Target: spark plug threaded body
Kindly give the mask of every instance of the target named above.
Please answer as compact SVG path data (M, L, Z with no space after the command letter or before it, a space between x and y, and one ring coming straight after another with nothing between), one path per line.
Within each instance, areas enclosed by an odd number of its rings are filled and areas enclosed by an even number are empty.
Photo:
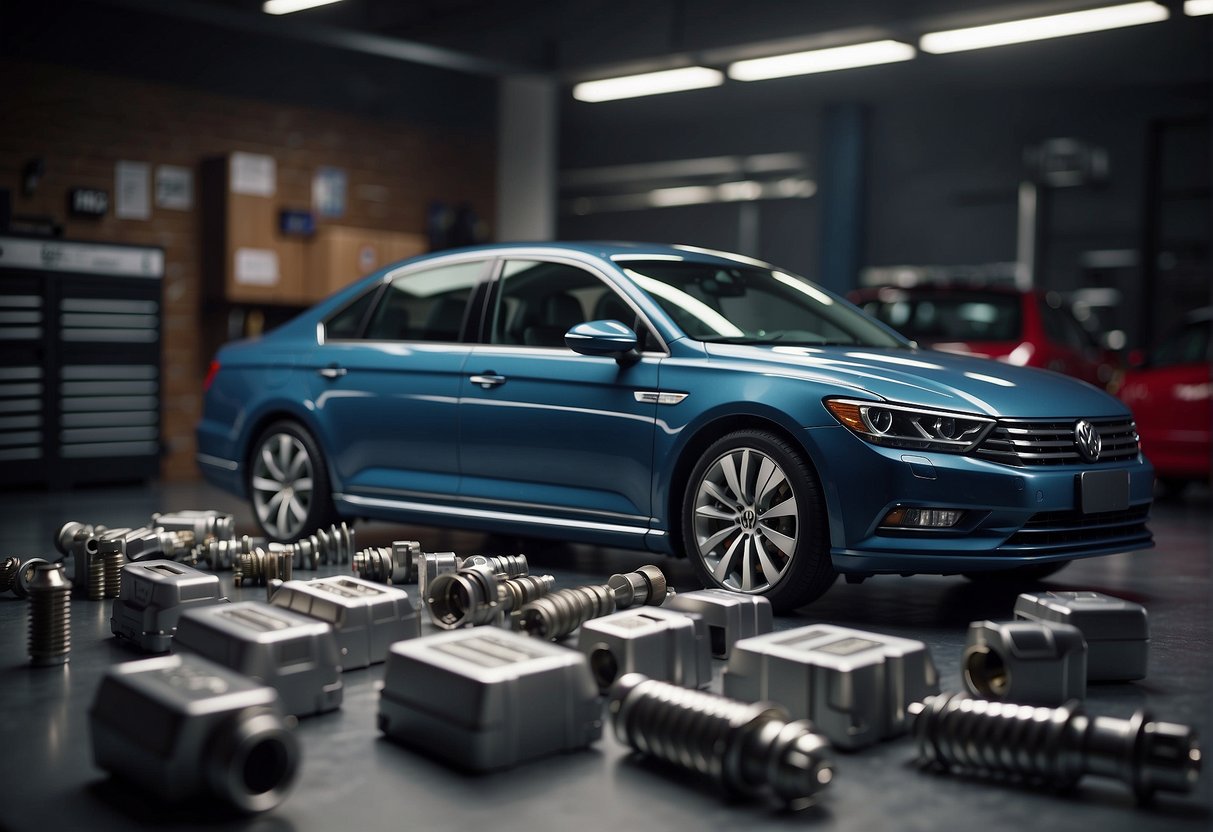
M585 621L607 615L617 610L642 605L659 605L665 601L667 584L664 574L657 566L647 565L632 572L612 575L604 585L590 585L559 590L523 607L516 621L516 628L530 635L551 640L558 640L570 634Z
M1088 774L1118 778L1133 788L1139 799L1146 800L1156 791L1190 792L1199 772L1201 756L1197 738L1189 726L1154 721L1141 709L1128 719L1085 715L1076 700L1057 708L1027 706L969 698L966 694L942 693L909 706L921 761L944 768L989 775L1005 775L1014 779L1068 788Z
M68 662L71 648L70 609L70 588L62 564L43 564L36 567L33 578L29 584L29 614L28 649L31 664L35 666L53 666Z
M795 809L811 804L819 792L832 781L834 773L828 740L813 732L808 720L791 721L783 707L770 703L747 703L703 691L693 690L633 673L624 676L611 688L609 708L617 738L639 752L712 778L731 793L754 797L769 789L777 798Z

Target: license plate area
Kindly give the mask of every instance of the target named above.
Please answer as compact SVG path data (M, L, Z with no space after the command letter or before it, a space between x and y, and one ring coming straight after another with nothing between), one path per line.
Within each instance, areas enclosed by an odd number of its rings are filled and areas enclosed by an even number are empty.
M1128 470L1113 470L1109 471L1092 471L1084 472L1079 475L1079 501L1082 513L1087 514L1124 510L1129 507L1129 489L1130 479Z

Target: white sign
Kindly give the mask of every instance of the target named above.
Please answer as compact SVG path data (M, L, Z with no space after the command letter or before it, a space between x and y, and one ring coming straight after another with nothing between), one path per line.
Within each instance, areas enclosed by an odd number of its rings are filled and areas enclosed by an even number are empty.
M276 194L276 163L272 156L239 152L235 152L230 155L229 188L232 193L271 197Z
M163 251L157 248L24 239L20 238L0 237L0 265L9 267L68 272L79 274L156 278L163 278L165 264Z
M131 219L146 220L150 218L151 212L150 183L150 166L146 163L126 161L120 161L116 163L115 178L115 216L120 219Z
M325 166L316 169L312 183L312 195L313 207L320 216L328 218L339 218L345 215L347 196L347 175L343 169Z
M249 248L238 248L235 253L234 276L236 282L243 285L266 286L275 286L279 280L279 269L277 253L273 250Z
M155 203L158 208L185 211L191 210L193 206L193 181L192 172L189 168L166 165L161 165L156 168L155 181Z

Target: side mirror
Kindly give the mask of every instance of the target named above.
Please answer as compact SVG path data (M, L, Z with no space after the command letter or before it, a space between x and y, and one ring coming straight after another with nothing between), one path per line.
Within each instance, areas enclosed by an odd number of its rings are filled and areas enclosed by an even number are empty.
M580 354L592 356L608 356L624 361L635 355L638 345L638 337L631 328L616 320L599 320L577 324L565 334L564 339L567 347Z

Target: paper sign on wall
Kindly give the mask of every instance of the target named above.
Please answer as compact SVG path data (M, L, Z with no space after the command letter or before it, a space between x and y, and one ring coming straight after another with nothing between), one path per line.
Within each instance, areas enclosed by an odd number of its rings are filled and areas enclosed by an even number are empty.
M144 220L149 219L151 214L150 181L150 166L146 163L126 161L120 161L116 163L115 176L115 216L120 219L135 219Z
M276 193L276 164L273 156L240 152L235 152L230 155L229 188L232 193L271 197Z
M193 183L192 172L189 168L167 165L161 165L156 168L155 181L155 203L158 208L187 211L193 208Z
M276 251L268 249L239 248L235 251L234 278L236 283L245 285L264 286L275 286L279 280L278 257Z
M317 169L314 174L312 184L312 198L314 210L321 216L328 218L340 218L345 214L347 197L347 176L345 171L339 168L323 166Z

